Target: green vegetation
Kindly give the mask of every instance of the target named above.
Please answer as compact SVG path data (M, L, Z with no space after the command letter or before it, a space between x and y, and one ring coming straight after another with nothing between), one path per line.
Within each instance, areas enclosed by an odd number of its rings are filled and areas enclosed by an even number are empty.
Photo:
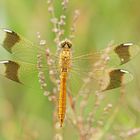
M48 100L48 97L43 95L43 90L32 84L32 88L20 85L1 76L0 79L0 140L50 140L54 139L59 140L70 140L134 140L140 140L140 108L139 110L140 102L140 77L139 79L140 71L139 63L140 55L139 55L128 63L122 66L134 75L134 79L124 87L105 92L101 100L97 100L98 94L94 92L89 98L85 96L78 99L75 104L77 119L79 120L79 124L75 125L75 127L71 121L75 118L68 101L68 111L63 128L58 128L58 124L56 123L57 115L53 112L56 112L56 106L52 102ZM132 42L139 45L140 19L140 14L139 9L140 1L134 0L108 0L104 1L98 0L85 0L81 1L69 0L68 6L65 13L62 9L61 2L63 2L59 0L54 1L54 11L57 17L66 14L66 24L63 28L65 31L63 37L69 37L70 29L73 24L72 21L75 9L79 10L80 14L76 22L76 28L75 36L72 42L73 44L73 49L76 54L89 53L106 48L112 39L116 44L128 42ZM41 39L45 39L47 43L47 47L54 53L56 49L56 44L54 41L55 35L52 31L53 25L50 21L52 17L48 11L49 4L45 1L35 0L31 0L27 1L23 0L18 1L16 0L0 0L0 27L11 29L25 37L29 40L37 44L38 43L37 32L41 33ZM74 98L77 95L80 84L77 74L72 79L72 94ZM94 122L88 122L86 126L79 125L83 118L88 121L88 119ZM89 132L90 130L93 135L86 139L84 132ZM0 52L0 60L6 59L6 54ZM47 83L49 89L53 89L55 85L51 83ZM93 112L93 119L91 119L89 113ZM95 101L99 101L99 105L97 105ZM80 110L84 105L84 110ZM82 119L81 117L81 111L83 114ZM82 99L86 101L81 103ZM89 127L90 123L93 128Z

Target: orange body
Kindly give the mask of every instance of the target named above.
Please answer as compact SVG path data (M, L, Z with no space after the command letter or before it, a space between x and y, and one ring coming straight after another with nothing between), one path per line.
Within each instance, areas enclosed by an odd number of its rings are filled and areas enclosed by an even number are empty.
M62 73L60 77L60 91L59 95L58 110L58 115L60 122L60 123L61 128L65 117L66 107L66 77L67 79L66 73Z
M66 83L68 75L69 69L70 69L71 59L71 46L70 42L66 41L65 41L61 43L61 47L62 47L61 49L59 61L60 73L60 91L59 95L58 108L58 116L60 123L61 128L65 117L66 109Z

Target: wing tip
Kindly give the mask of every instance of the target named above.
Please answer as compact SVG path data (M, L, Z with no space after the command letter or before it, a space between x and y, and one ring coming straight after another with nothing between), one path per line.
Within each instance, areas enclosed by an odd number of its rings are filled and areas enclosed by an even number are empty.
M2 75L9 79L19 83L22 84L22 83L19 79L19 75L18 74L20 66L18 63L10 60L2 60L4 61L0 61L0 64L4 65L3 66L3 70L1 70Z
M113 69L109 71L108 71L107 75L108 73L107 79L105 79L105 83L106 82L101 89L102 92L109 90L118 88L124 85L133 80L133 75L129 72L123 69Z

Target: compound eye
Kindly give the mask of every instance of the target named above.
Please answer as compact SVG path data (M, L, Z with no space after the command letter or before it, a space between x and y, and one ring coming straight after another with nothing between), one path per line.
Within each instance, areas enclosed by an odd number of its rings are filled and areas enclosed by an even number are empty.
M66 42L61 42L60 46L62 47L60 48L64 48L66 44Z
M60 44L60 47L63 48L67 47L70 48L72 47L72 43L70 41L66 40L64 42L63 40Z
M73 45L69 42L67 42L68 47L71 48L72 46Z

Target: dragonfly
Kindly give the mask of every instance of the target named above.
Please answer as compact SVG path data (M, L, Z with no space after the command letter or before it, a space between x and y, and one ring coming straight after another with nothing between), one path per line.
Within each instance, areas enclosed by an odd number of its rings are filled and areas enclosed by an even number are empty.
M18 83L27 85L29 75L33 77L35 76L34 72L37 72L38 52L42 55L43 62L42 67L48 69L47 62L47 58L46 56L48 55L46 49L43 48L39 46L34 45L34 44L15 32L7 29L0 29L0 47L7 51L10 56L7 60L1 60L0 63L0 74L11 80L12 80ZM96 66L96 69L91 77L96 80L97 76L96 76L104 71L102 67L98 68L99 63L94 63L94 59L97 53L90 53L77 56L75 56L74 58L72 49L73 47L72 42L67 39L65 39L60 42L60 49L58 54L56 55L52 55L53 59L54 59L58 60L53 64L57 66L52 67L57 71L60 82L59 88L58 107L58 116L61 128L62 126L65 118L66 110L66 103L67 85L67 81L72 77L69 77L70 73L72 73L72 71L76 71L76 69L74 65L75 61L78 66L82 62L88 62L87 60L90 60L91 64L89 65L94 64L93 66ZM123 44L116 45L111 48L111 50L106 58L108 62L111 62L111 58L116 58L117 62L116 61L112 61L114 66L117 65L122 65L128 62L135 56L139 53L139 46L135 45L131 43L121 43ZM107 69L107 71L105 71L105 76L103 76L105 81L103 85L102 86L101 91L104 91L117 88L123 86L121 85L126 83L132 79L132 75L127 71L119 68L114 68L112 69ZM85 70L84 74L90 74L90 71L94 68L92 67L88 67L88 63L85 64L84 70ZM78 74L82 73L82 68L80 67L79 71L76 73ZM98 54L102 57L104 56L102 52ZM124 79L127 75L126 82L124 82ZM91 83L90 83L93 87L95 85Z

